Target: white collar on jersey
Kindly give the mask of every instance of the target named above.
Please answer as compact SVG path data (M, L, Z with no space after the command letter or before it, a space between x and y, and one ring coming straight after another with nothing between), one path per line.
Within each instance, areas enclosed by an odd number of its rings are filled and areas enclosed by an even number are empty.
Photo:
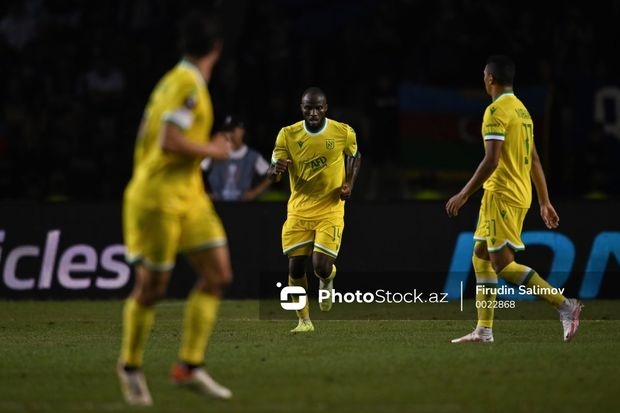
M325 118L325 123L322 129L317 132L313 132L309 131L306 127L306 121L304 120L302 121L303 123L304 130L310 135L318 135L324 132L328 126L329 120L328 118Z

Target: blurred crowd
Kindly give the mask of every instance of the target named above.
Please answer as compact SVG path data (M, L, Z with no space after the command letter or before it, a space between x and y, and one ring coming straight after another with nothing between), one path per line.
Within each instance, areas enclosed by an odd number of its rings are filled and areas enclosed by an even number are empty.
M225 50L211 83L217 122L229 113L240 114L246 121L247 143L269 159L278 128L301 119L298 104L303 89L313 85L323 88L328 96L331 117L351 124L356 130L365 161L356 196L367 199L403 199L415 192L441 198L446 188L430 173L407 181L399 163L398 86L406 81L446 87L482 89L482 70L487 54L508 51L517 60L518 84L544 84L550 92L543 150L552 193L565 197L604 198L618 196L618 137L599 125L578 132L572 122L575 111L582 110L573 86L586 84L619 85L617 59L611 58L619 32L620 2L604 1L586 3L569 0L551 14L541 12L537 2L525 1L440 0L431 2L422 0L263 0L192 1L188 0L6 0L0 6L0 178L0 199L41 200L119 200L130 173L134 137L147 97L157 79L180 59L176 45L176 21L189 7L212 7L222 14L225 24Z

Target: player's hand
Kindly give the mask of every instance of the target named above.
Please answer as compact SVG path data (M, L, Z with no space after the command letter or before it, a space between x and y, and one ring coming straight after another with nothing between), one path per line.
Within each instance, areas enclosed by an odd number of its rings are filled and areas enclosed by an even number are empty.
M465 194L459 192L459 193L450 198L446 204L446 212L449 217L453 217L457 216L460 209L463 205L467 202L468 198Z
M232 146L229 132L219 132L214 134L211 140L207 145L209 146L209 157L215 160L228 160L232 152Z
M288 167L291 163L292 161L288 159L278 159L275 164L271 164L271 170L270 174L273 179L277 182L281 180L282 176L283 173L287 171Z
M351 195L352 189L349 184L345 183L346 184L343 184L340 190L340 198L341 200L345 200L349 199Z
M559 225L559 217L553 206L550 204L544 204L540 206L540 213L544 223L550 229L556 229Z
M288 168L291 162L291 160L287 159L278 159L274 165L273 168L273 173L277 175L284 173Z

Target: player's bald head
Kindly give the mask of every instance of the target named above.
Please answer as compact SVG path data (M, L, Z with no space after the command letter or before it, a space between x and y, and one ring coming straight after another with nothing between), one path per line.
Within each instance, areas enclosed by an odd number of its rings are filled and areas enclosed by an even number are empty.
M320 88L316 87L310 87L304 91L301 98L302 104L304 101L309 102L307 101L313 102L322 101L326 103L327 101L325 94Z

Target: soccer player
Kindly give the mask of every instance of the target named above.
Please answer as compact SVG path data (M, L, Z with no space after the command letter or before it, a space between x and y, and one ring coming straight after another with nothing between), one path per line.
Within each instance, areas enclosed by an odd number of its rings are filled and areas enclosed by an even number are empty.
M576 299L568 299L556 292L535 270L515 261L515 252L525 248L521 238L522 224L532 200L532 181L536 190L542 219L549 230L559 226L559 217L550 201L543 169L535 146L532 120L526 107L514 94L513 85L515 65L511 58L500 54L488 58L484 71L484 82L486 91L493 101L486 109L483 117L482 132L486 153L473 175L461 191L447 201L446 210L449 217L454 217L473 193L483 186L484 192L481 203L478 223L474 235L475 245L472 259L477 285L476 294L478 322L474 331L460 338L454 339L452 343L477 342L494 342L492 331L498 276L516 285L524 285L540 292L538 296L557 308L563 328L563 340L569 342L577 332L582 304Z
M124 306L122 342L117 371L124 397L130 405L152 405L152 399L142 371L144 349L155 318L154 305L165 296L178 251L183 252L197 274L197 281L186 302L178 361L173 364L170 377L175 384L191 386L206 394L223 399L231 398L231 391L213 380L203 367L206 347L215 323L220 299L232 276L227 239L223 226L204 190L200 167L202 158L228 159L232 148L226 136L220 135L209 138L213 121L213 110L207 84L222 49L220 26L216 18L191 12L182 22L180 31L183 59L162 78L154 89L145 109L135 145L133 175L125 190L123 208L123 229L127 260L134 265L136 278L134 287Z
M329 297L320 303L321 311L329 311L332 306L333 281L336 274L335 260L338 254L344 227L344 200L349 199L361 165L361 155L357 147L356 134L349 125L327 118L328 103L324 92L316 87L311 87L302 94L300 106L303 120L281 129L276 139L269 175L277 181L287 169L291 192L287 206L287 217L282 230L282 241L283 253L289 257L289 286L302 286L307 291L306 265L308 257L312 254L312 266L315 274L319 279L319 290L329 290ZM290 332L297 333L314 331L314 327L309 316L309 307L307 303L305 308L297 311L298 325Z

